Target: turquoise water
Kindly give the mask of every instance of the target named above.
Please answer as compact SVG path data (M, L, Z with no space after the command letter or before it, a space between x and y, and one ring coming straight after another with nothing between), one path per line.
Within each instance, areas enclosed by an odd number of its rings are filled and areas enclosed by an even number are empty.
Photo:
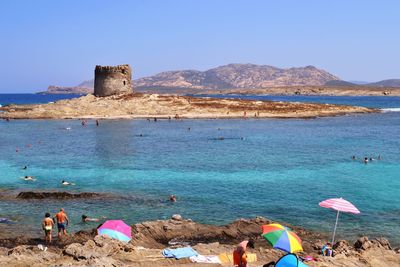
M174 212L203 223L224 224L241 217L262 216L315 230L331 232L336 213L318 206L319 201L333 197L343 197L357 206L362 211L360 215L341 214L338 231L339 237L354 238L361 234L387 237L395 244L400 244L400 202L398 198L400 187L399 167L400 163L399 153L400 113L389 113L347 116L306 120L297 119L237 120L194 120L149 122L145 120L119 120L101 121L98 128L91 121L87 127L82 127L79 121L69 120L52 121L42 120L14 120L10 122L0 121L0 188L12 189L63 190L74 192L85 191L110 193L113 197L100 200L41 201L3 200L0 204L0 217L7 217L18 220L14 225L0 224L0 231L10 230L32 234L40 234L40 222L45 212L55 213L60 207L64 207L71 218L71 231L96 226L79 224L81 214L121 218L130 223L148 220L169 218ZM352 154L358 157L382 155L382 160L365 165L359 160L351 160ZM38 180L32 183L19 178L25 175L35 175ZM170 194L177 194L178 202L172 204L165 201ZM59 183L63 179L74 182L76 186L64 187ZM226 140L214 140L222 135ZM20 169L27 164L28 170ZM71 126L70 132L64 129Z

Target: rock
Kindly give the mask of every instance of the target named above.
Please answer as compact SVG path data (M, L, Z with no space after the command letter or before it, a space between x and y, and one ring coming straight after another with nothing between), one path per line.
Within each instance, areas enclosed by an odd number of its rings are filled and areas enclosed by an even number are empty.
M183 219L181 215L179 214L176 214L172 215L171 219L173 220L180 221Z
M383 247L383 248L391 250L392 249L389 242L386 238L377 238L373 240L372 239L372 244L377 245L379 247Z
M365 236L360 238L355 242L354 247L355 249L360 250L365 250L371 247L371 243L368 238L368 237Z
M17 198L22 199L49 199L47 198L54 199L67 199L86 198L92 198L101 196L101 194L88 192L77 193L59 192L38 192L28 191L26 192L20 192L17 196Z
M333 248L335 252L335 254L348 254L351 249L351 248L348 241L346 240L341 240L337 242L336 242Z
M83 244L75 243L68 245L63 252L65 255L70 256L77 260L85 260L98 258L111 256L123 252L131 251L134 249L131 244L122 242L118 240L109 238L105 236L101 236L97 235L93 240L89 240Z

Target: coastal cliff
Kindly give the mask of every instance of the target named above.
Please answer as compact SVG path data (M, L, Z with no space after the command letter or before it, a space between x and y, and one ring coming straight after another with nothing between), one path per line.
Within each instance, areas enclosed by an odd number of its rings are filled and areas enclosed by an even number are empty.
M96 97L92 95L88 95L78 98L66 100L61 100L54 103L29 105L11 105L0 108L0 118L29 119L84 119L89 118L100 119L112 119L123 118L127 119L140 118L216 118L305 118L342 115L352 113L365 113L376 112L376 110L367 108L341 105L288 102L259 101L236 99L226 99L200 98L185 96L169 95L147 94L134 93L136 94L128 94L116 95L105 97Z

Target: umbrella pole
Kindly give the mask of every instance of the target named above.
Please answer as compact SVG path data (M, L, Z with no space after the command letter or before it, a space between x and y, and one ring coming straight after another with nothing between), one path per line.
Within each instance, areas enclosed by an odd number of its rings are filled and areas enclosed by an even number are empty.
M336 221L335 224L333 233L332 242L332 246L334 246L334 243L336 231L338 222L339 215L339 211L337 211Z

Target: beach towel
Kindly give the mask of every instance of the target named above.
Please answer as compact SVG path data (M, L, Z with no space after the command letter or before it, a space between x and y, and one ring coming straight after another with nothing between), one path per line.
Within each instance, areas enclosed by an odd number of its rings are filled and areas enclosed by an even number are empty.
M193 256L197 256L198 254L195 250L190 247L183 247L185 248L169 249L164 249L162 252L163 256L167 258L174 258L178 259L191 257Z
M222 253L218 255L219 260L220 258L221 263L233 263L233 254L231 253ZM256 262L257 260L257 255L254 253L246 253L247 257L247 261L248 263L252 262Z
M199 255L190 257L191 262L200 263L218 263L218 264L222 263L219 258L218 256L210 255Z

